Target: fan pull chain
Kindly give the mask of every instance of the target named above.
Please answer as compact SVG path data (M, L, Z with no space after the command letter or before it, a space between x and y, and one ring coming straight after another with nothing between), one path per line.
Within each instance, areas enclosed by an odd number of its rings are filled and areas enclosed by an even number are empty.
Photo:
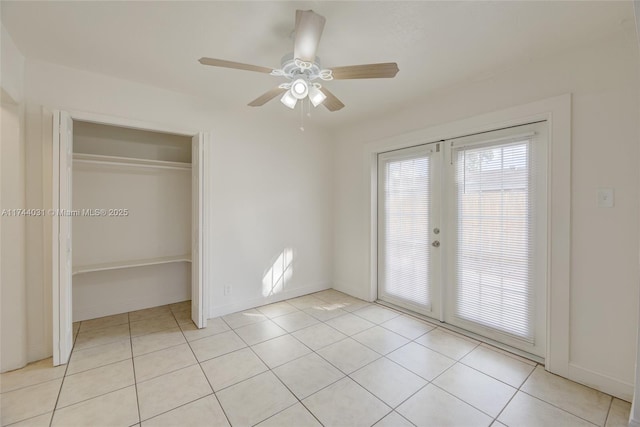
M304 131L304 102L300 102L301 110L301 116L300 129L303 133Z
M311 117L311 105L310 98L308 97L306 98L307 102L307 117Z

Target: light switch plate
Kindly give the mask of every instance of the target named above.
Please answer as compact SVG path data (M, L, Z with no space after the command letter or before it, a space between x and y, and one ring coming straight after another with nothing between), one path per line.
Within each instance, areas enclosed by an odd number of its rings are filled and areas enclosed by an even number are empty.
M611 188L602 188L597 190L597 201L598 207L603 208L612 208L614 205L614 190Z

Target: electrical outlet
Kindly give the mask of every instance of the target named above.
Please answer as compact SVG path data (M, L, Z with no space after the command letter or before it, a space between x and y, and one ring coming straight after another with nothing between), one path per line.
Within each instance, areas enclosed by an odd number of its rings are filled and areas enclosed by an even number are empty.
M224 295L227 296L231 294L232 292L232 286L229 284L228 284L224 286Z
M597 190L597 199L598 207L603 208L612 208L614 205L614 190L611 188L602 188Z

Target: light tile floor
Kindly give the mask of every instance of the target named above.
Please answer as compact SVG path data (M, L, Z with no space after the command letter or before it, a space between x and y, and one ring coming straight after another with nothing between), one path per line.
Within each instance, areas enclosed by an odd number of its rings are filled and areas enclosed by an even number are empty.
M406 426L626 426L631 404L546 372L541 365L376 304L369 304L333 290L329 290L210 320L206 329L197 330L190 319L190 302L186 302L75 323L75 345L68 365L53 368L51 358L0 376L1 426L230 426Z

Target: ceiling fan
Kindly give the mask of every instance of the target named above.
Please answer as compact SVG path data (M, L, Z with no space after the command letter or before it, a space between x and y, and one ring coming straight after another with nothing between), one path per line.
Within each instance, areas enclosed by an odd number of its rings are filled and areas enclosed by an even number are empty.
M282 58L281 68L277 69L212 58L202 57L199 62L205 65L267 73L279 77L285 77L288 81L268 91L248 104L253 107L260 106L282 94L281 102L291 109L295 108L298 101L307 98L315 108L322 103L329 111L336 111L343 108L344 104L324 86L320 84L318 80L324 81L350 79L393 78L399 70L396 63L382 63L335 67L328 69L323 69L316 54L325 23L325 18L311 10L303 11L297 9L294 34L294 52Z

